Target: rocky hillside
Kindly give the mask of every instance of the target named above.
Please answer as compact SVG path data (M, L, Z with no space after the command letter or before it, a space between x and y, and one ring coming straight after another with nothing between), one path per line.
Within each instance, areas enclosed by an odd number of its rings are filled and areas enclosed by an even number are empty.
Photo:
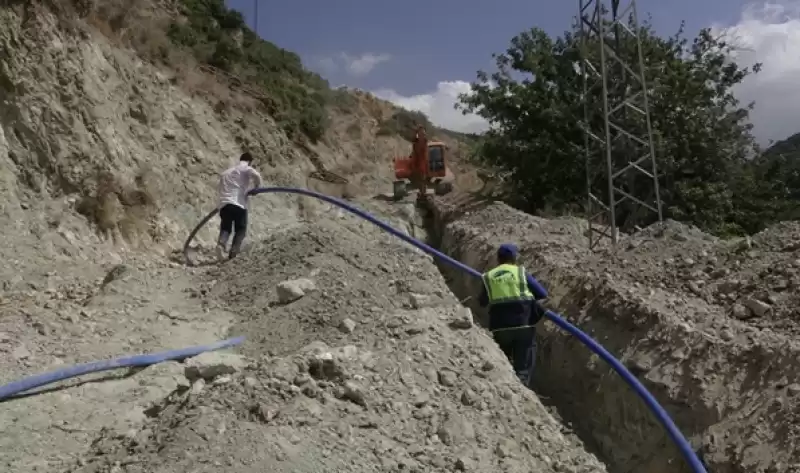
M517 383L504 356L459 301L472 299L480 286L458 274L440 275L430 258L325 204L291 196L261 196L252 206L249 248L235 263L187 268L170 257L199 219L215 206L216 174L247 149L270 184L317 188L346 198L406 232L425 239L425 228L412 203L389 203L372 197L391 189L390 156L407 153L409 124L425 119L358 91L330 90L323 79L303 69L298 56L256 38L220 0L53 1L5 2L0 9L0 234L4 240L0 273L0 382L119 355L181 348L243 334L247 341L233 352L205 354L189 360L84 377L1 402L0 467L9 473L342 471L677 472L685 467L663 432L626 385L575 340L542 323L536 388L551 407ZM797 288L800 283L797 225L784 225L731 244L676 223L629 238L618 253L591 254L585 247L582 220L534 218L501 205L482 208L440 198L435 239L446 252L481 270L491 263L498 240L518 241L527 265L552 291L549 303L619 356L656 395L716 473L798 472ZM458 158L470 145L462 136L438 129L432 134L452 145L460 188L482 185ZM348 178L347 187L319 183L321 170ZM212 224L200 234L199 247L209 247L215 232Z
M0 10L0 37L3 104L0 119L0 191L4 219L12 224L3 227L4 257L14 265L3 265L3 278L18 279L29 271L40 272L42 262L67 264L77 255L95 260L104 259L109 251L146 245L149 251L169 251L214 203L215 175L246 149L254 153L268 183L307 186L309 172L322 168L349 176L355 185L351 193L388 191L389 157L408 152L410 147L392 126L398 116L409 115L366 94L329 90L322 79L303 70L298 57L254 37L237 13L219 9L222 1L182 0L177 2L83 2L73 7L70 3L24 2ZM269 219L297 216L298 212L313 212L314 203L274 197L255 208L254 227L256 234ZM458 153L459 142L449 139Z

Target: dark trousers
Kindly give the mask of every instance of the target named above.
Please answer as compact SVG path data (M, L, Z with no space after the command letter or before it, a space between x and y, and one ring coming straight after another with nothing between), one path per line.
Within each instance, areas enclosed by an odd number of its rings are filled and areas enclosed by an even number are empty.
M220 227L219 244L225 246L230 235L233 234L233 241L230 250L229 257L232 258L238 254L247 231L247 210L236 205L232 204L227 204L219 210L220 220Z
M522 328L512 327L507 327L493 331L493 338L512 364L515 372L519 375L524 374L527 378L531 377L534 367L536 359L536 331L535 327L530 326Z

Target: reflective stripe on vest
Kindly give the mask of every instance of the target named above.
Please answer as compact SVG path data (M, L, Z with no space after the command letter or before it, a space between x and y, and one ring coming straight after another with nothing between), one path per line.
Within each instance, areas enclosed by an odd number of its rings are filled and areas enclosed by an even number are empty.
M523 266L519 266L508 264L503 264L485 273L482 278L488 295L489 305L501 303L527 301L535 299L533 293L528 289L525 270Z

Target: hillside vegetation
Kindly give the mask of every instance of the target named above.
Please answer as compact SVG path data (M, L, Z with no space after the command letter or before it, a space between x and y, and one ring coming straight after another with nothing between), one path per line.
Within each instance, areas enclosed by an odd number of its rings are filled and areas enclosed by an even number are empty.
M260 86L264 92L263 102L268 111L291 137L301 132L313 141L320 139L327 125L325 107L334 91L330 90L326 81L317 75L304 69L300 57L295 53L282 49L267 41L263 41L247 27L241 14L225 7L223 0L181 0L180 4L183 17L172 22L169 27L169 36L176 44L189 48L200 61L236 75L250 83Z
M329 124L326 105L352 111L353 95L347 90L330 88L329 83L317 74L305 69L299 56L257 36L246 24L241 14L226 7L223 0L180 0L182 17L175 20L169 26L169 38L177 45L189 48L198 60L235 75L250 83L259 86L265 94L264 101L268 111L291 137L301 133L313 141L320 140ZM413 130L420 124L452 139L469 140L468 135L435 127L424 113L397 108L389 117L380 119L379 136L401 136L410 141L413 137Z
M261 38L248 27L241 13L226 7L224 0L168 0L161 2L150 0L134 0L127 2L109 0L95 3L89 8L77 8L79 15L88 17L95 27L136 50L141 56L174 68L198 65L213 67L215 72L225 74L250 96L256 98L259 104L294 141L315 143L323 139L331 124L330 110L351 113L358 108L358 99L351 90L331 88L325 79L304 67L298 55ZM435 127L424 114L397 108L387 115L381 110L375 117L379 123L379 136L400 136L411 140L416 125L423 125L453 140L468 141L467 135ZM165 10L171 14L162 15Z

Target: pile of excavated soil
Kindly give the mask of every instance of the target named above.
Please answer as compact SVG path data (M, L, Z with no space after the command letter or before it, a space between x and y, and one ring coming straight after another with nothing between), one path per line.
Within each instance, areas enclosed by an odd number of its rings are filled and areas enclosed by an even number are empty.
M497 243L515 240L522 249L522 261L552 292L547 304L595 338L627 365L659 400L715 473L800 472L800 429L797 422L800 409L800 344L795 340L798 278L798 224L784 223L746 240L719 241L692 228L671 221L623 241L617 252L589 253L585 222L568 218L549 220L527 215L497 203L459 216L444 208L440 210L439 235L445 252L480 270L492 266ZM682 459L644 404L616 374L580 343L548 323L541 324L536 390L549 397L565 420L570 421L584 441L596 448L612 470L654 473L688 471ZM475 282L454 274L452 288L459 297L479 289Z
M800 222L786 222L749 238L732 241L720 241L693 228L674 222L666 222L662 230L654 226L623 243L626 251L616 258L596 264L595 268L608 271L614 278L698 298L727 312L730 317L742 320L758 328L766 328L789 333L800 333Z
M518 382L505 358L485 331L472 325L472 316L448 291L431 259L366 226L352 223L349 217L276 233L239 258L207 273L207 281L195 294L210 306L220 305L234 312L239 320L233 331L248 336L241 355L207 355L203 368L186 374L195 379L191 388L177 389L169 398L148 411L152 419L141 428L122 437L107 434L95 442L91 453L70 472L256 472L413 471L602 472L606 469L552 418L535 395Z

